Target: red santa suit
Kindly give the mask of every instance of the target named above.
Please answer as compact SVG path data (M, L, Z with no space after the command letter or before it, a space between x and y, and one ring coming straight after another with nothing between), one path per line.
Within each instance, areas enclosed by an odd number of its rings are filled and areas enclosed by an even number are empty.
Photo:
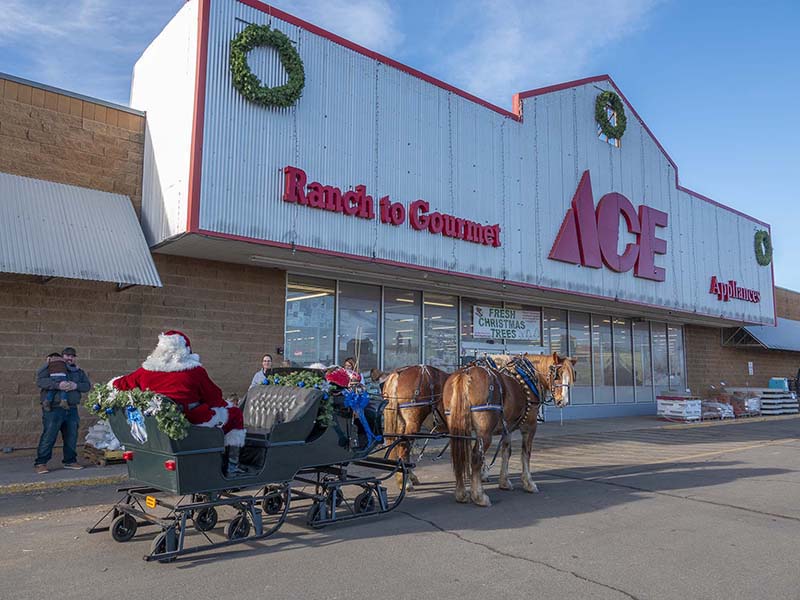
M129 390L137 388L162 394L180 405L189 422L196 425L211 427L221 427L225 435L225 445L240 447L244 445L245 433L241 409L225 401L220 388L212 381L200 362L198 355L192 354L188 337L177 331L169 331L160 335L157 348L145 361L140 368L128 375L114 379L111 383L117 390Z

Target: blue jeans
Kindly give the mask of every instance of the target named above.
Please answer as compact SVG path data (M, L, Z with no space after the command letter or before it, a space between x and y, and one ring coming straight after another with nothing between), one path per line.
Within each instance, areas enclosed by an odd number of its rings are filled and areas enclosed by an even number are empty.
M55 399L57 394L60 401L68 401L68 392L61 390L48 390L46 394L46 401L52 403Z
M79 417L77 406L73 406L68 409L64 409L60 407L53 407L51 411L42 411L43 431L38 446L35 465L46 464L52 457L53 449L60 431L63 441L63 464L77 463L77 453L76 448L78 436Z

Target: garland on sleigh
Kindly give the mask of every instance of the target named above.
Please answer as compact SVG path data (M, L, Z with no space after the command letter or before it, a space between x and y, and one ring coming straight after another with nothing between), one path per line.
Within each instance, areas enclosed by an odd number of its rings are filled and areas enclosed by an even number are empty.
M344 380L339 373L343 369L338 369L328 373L325 377L313 371L295 371L279 375L274 375L264 380L263 385L275 385L305 387L312 387L320 390L324 393L320 403L316 422L323 427L327 427L333 424L333 404L332 395L339 392L343 388L348 386L349 379L345 373Z
M190 423L178 406L174 402L162 395L149 391L143 391L137 388L129 391L119 391L106 384L96 384L87 396L85 406L90 413L102 419L106 419L117 410L126 411L129 406L139 410L142 415L151 415L155 417L158 429L172 439L177 440L182 440L188 435Z

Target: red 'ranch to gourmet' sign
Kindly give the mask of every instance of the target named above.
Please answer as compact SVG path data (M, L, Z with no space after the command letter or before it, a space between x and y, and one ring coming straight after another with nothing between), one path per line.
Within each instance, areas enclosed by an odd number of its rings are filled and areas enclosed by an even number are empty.
M426 230L432 234L444 236L493 247L501 246L500 234L501 230L499 224L489 225L482 225L476 222L436 211L430 213L430 204L421 198L410 203L407 210L401 202L392 202L388 196L384 196L378 201L379 219L382 224L400 226L408 220L409 226L416 231ZM376 216L374 198L366 193L366 185L357 185L354 190L343 192L339 188L315 182L307 183L307 173L296 167L288 166L284 168L285 182L283 200L288 202L358 218L373 220Z

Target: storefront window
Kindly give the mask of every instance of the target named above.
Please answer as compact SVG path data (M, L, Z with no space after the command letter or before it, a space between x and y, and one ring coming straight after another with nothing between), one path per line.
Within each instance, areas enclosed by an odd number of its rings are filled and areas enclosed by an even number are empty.
M503 339L477 338L473 337L473 312L475 306L502 308L502 303L468 298L461 298L461 360L462 364L481 356L486 353L495 354L504 352Z
M637 402L651 402L654 400L652 392L652 372L650 342L650 326L649 322L643 321L635 321L632 323L633 329L633 348L635 393Z
M668 328L668 345L670 384L670 389L674 389L683 391L686 387L686 379L684 367L684 353L683 330L680 325L670 325Z
M420 331L421 309L421 292L409 291L386 287L384 291L384 369L389 370L409 365L420 363Z
M358 368L362 373L378 366L381 288L377 286L340 282L338 300L338 327L337 362L342 363L348 357L356 357L358 364Z
M539 307L505 302L502 307L519 311L524 311L530 314L526 321L529 326L526 336L527 339L506 339L503 349L497 351L509 354L520 354L524 353L539 354L547 352L542 339L542 309Z
M424 297L424 362L429 365L437 367L447 371L454 371L458 365L458 297L425 292Z
M570 395L572 404L592 404L592 365L591 342L591 319L589 313L571 312L569 314L569 355L577 359L574 366L575 374L575 380L573 389Z
M610 316L592 315L592 347L593 365L594 399L595 404L610 404L614 402L614 376L611 320Z
M663 323L651 322L652 355L653 369L653 378L656 395L669 388L669 371L667 349L667 326Z
M285 332L285 346L284 357L294 366L307 366L317 362L330 366L334 361L334 306L335 282L321 279L289 275L287 286Z
M633 362L631 332L629 319L614 317L612 321L613 331L614 361L616 393L616 403L629 403L634 401L633 386Z
M544 308L542 312L543 332L544 336L543 345L547 353L557 352L561 356L568 356L567 323L567 312L563 310L548 308Z

